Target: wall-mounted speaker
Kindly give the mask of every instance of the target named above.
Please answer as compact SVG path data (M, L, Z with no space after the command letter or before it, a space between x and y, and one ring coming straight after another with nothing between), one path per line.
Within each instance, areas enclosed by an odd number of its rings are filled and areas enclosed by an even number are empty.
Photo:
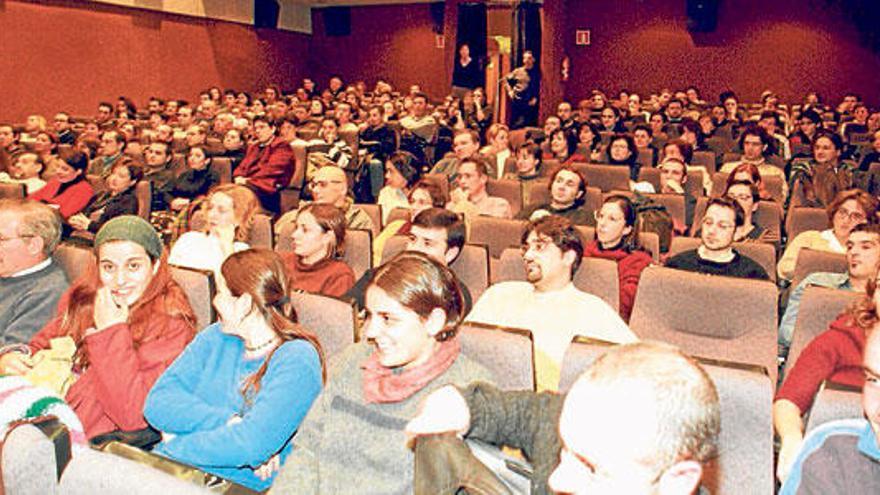
M348 36L351 32L351 12L350 7L327 7L320 10L322 12L326 36Z
M258 28L277 28L280 10L280 6L277 0L254 0L254 26Z
M718 12L719 0L686 0L687 27L688 31L702 33L714 31L717 27L718 21Z

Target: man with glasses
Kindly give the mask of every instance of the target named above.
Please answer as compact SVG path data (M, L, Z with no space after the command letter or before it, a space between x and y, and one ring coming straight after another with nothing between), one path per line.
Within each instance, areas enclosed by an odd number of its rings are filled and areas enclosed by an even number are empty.
M584 249L581 235L569 220L551 214L529 223L521 238L526 281L510 281L500 282L488 288L478 300L468 317L468 321L526 329L534 333L536 377L538 390L557 390L563 356L573 337L579 335L620 343L637 341L637 337L626 325L615 310L599 298L576 288L572 282L582 259Z
M55 315L59 299L68 286L68 280L62 268L52 260L52 255L61 237L61 221L59 215L49 206L32 200L16 199L1 199L0 204L0 345L25 343Z
M732 248L736 229L744 224L744 213L742 207L734 200L727 198L712 198L708 203L705 215L702 220L700 233L701 245L696 249L680 253L667 261L666 267L708 274L764 280L769 280L769 276L763 268L753 260L741 254Z

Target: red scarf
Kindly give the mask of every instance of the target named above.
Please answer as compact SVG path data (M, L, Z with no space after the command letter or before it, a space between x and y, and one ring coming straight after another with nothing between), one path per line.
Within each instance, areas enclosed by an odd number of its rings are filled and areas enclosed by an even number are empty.
M415 394L436 378L442 374L454 363L460 352L460 344L457 338L441 342L439 347L427 362L417 366L397 372L392 368L388 368L380 364L376 350L370 356L361 366L363 370L363 392L367 403L389 403L400 402Z

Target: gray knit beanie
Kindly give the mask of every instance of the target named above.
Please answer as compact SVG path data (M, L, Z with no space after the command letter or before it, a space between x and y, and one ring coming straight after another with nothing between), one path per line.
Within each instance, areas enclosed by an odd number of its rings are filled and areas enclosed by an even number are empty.
M151 258L158 259L162 256L163 245L159 235L150 223L140 217L132 215L122 215L114 218L105 223L98 232L95 238L94 244L96 248L107 242L114 241L130 241L141 245Z

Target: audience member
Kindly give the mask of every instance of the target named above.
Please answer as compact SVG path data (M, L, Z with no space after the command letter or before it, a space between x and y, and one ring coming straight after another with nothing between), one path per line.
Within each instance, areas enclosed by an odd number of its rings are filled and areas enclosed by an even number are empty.
M1 199L0 204L0 274L0 345L27 343L54 315L59 299L68 286L68 279L61 267L51 258L61 236L61 223L58 214L50 207L31 200L19 199Z
M734 242L750 242L748 241L775 243L779 241L778 235L766 229L762 226L758 224L754 217L757 211L760 200L760 193L756 185L748 181L734 181L728 183L725 193L726 197L735 201L740 205L744 213L744 221L742 226L737 228L734 235Z
M203 147L197 146L189 149L186 159L188 169L176 176L167 186L165 203L174 211L185 209L195 200L204 196L213 188L220 183L220 178L218 173L210 167L211 159Z
M111 172L112 167L122 156L126 146L126 139L124 134L116 130L107 130L102 133L100 137L100 144L98 150L98 157L89 164L87 175L92 175L105 179Z
M384 165L386 161L396 149L397 138L393 129L388 126L384 120L385 111L382 105L374 105L369 108L366 120L359 134L359 149L366 149L367 156L363 159L369 171L372 197L377 198L383 185Z
M300 209L296 219L296 227L292 234L292 253L285 253L284 258L292 278L291 288L334 297L341 297L355 284L354 275L350 267L341 260L345 247L345 218L342 210L330 204L312 203Z
M843 148L843 142L839 135L828 132L817 133L813 146L813 156L811 160L794 161L791 166L790 179L790 193L789 204L794 207L800 206L809 207L826 207L830 205L838 193L853 188L853 163L840 161Z
M481 215L499 218L512 218L511 206L505 198L489 195L486 189L489 178L489 169L485 161L477 156L462 161L458 167L457 178L457 187L450 192L450 201L446 207L453 211L464 215L466 219Z
M155 142L149 145L144 153L144 167L143 180L149 181L151 186L151 211L163 211L169 208L170 195L169 190L174 186L175 172L173 162L173 155L167 143Z
M639 242L636 226L638 215L631 200L623 195L611 195L604 200L602 207L596 214L596 239L587 243L584 248L584 256L614 260L618 265L619 288L619 312L624 321L629 321L635 299L641 272L652 263L652 256L643 249Z
M771 177L777 177L783 182L783 197L787 197L788 191L788 184L786 183L784 170L778 166L771 163L767 162L766 157L770 143L771 138L763 128L755 125L748 125L740 136L739 145L743 152L741 159L736 161L726 163L722 165L720 172L730 174L741 165L745 163L751 164L757 168L762 178Z
M700 233L701 245L696 249L682 252L669 259L666 263L667 267L713 275L769 280L767 273L760 265L750 258L741 254L732 246L736 229L742 227L745 215L741 206L736 201L726 198L714 198L709 200L701 225Z
M166 439L154 449L155 453L185 463L256 490L268 490L274 477L274 469L286 460L292 449L291 439L320 391L324 374L324 354L316 336L296 323L296 314L289 300L288 276L278 255L268 249L242 251L232 255L223 263L218 293L213 299L220 320L202 331L156 382L146 399L143 415L151 425L163 432Z
M490 286L476 302L466 320L482 323L527 329L532 332L535 348L536 381L539 390L554 390L558 387L559 375L564 354L574 336L581 335L613 342L631 342L638 339L613 309L597 297L577 289L572 282L584 253L584 244L580 234L568 219L551 215L529 223L522 235L522 252L527 281L512 281L500 282Z
M348 196L348 182L344 171L337 166L320 167L311 182L310 187L315 203L334 205L345 213L345 229L368 230L373 230L373 223L371 217L362 209L354 205L353 199ZM275 231L279 232L285 227L295 222L300 210L310 202L301 205L299 209L287 212L275 222Z
M86 178L86 170L88 166L88 158L81 152L72 152L58 166L55 177L49 180L45 186L35 193L27 196L31 199L43 202L58 209L62 217L66 219L80 212L87 206L94 196L94 190Z
M451 271L422 253L402 253L377 270L366 291L366 319L363 330L366 342L354 344L336 357L334 372L300 427L293 441L294 447L269 493L345 493L358 486L380 493L407 493L413 490L413 453L406 447L404 425L416 415L423 398L439 387L448 384L462 385L473 380L490 380L488 372L461 354L461 347L456 335L463 313L463 302L459 288Z
M542 161L543 152L538 144L531 141L524 141L517 149L514 156L515 162L515 171L505 173L502 178L512 180L518 180L523 183L535 180L543 176L544 172ZM528 198L524 196L524 203L528 203Z
M6 171L0 172L0 182L12 184L21 184L25 186L26 195L34 194L45 186L46 182L39 176L44 168L44 162L37 154L29 152L19 153L13 160L12 163L8 168L8 174Z
M795 238L789 241L777 267L777 271L780 278L789 280L793 278L800 250L804 248L841 254L845 252L845 243L851 231L856 225L866 222L872 222L875 217L878 206L877 200L865 192L855 189L839 192L826 209L832 228L821 231L810 230L799 233Z
M184 292L171 278L160 238L151 225L139 217L121 216L106 223L95 238L96 264L62 296L56 316L26 344L6 349L0 360L0 373L24 375L33 366L32 355L53 345L53 339L64 337L71 339L76 347L71 372L79 376L66 393L66 399L82 421L87 437L91 439L100 435L139 430L147 426L143 416L144 401L154 382L181 352L194 335L194 315Z
M235 183L249 187L256 194L265 210L274 215L281 214L280 195L279 191L289 185L295 167L292 150L289 143L276 136L276 125L265 117L254 117L253 124L255 139L248 147L244 158L234 172Z
M453 139L453 155L444 158L437 162L435 166L431 169L431 174L443 174L454 180L460 172L459 169L462 163L476 156L480 148L480 143L479 134L475 131L471 129L462 129L455 132ZM487 172L486 176L497 177L497 172L495 171L494 164L486 163Z
M399 214L401 208L396 208L389 213L388 221L382 231L373 239L373 266L378 266L382 263L384 246L389 239L397 235L408 235L412 220L421 212L430 208L444 208L447 201L439 185L434 181L424 178L416 182L409 191L408 200L408 211L402 219ZM392 219L389 215L397 209L398 218Z
M406 152L394 152L386 162L385 171L385 185L380 191L377 202L381 209L382 215L382 223L385 224L391 211L396 208L410 208L408 196L410 189L418 177L416 169L413 165L414 157Z
M630 181L638 181L641 165L638 161L639 151L632 137L626 134L616 134L610 139L606 155L607 163L612 165L625 166L629 168Z
M118 216L125 215L138 215L138 201L135 191L136 184L143 178L143 169L127 157L113 164L111 173L106 180L107 190L102 192L81 212L74 215L67 219L67 223L75 230L96 233L108 221Z
M587 186L586 180L581 172L571 165L562 165L556 169L550 177L548 188L550 195L550 202L531 206L524 209L516 216L521 219L534 220L549 215L556 215L564 217L576 225L584 225L595 226L595 219L593 213L585 205Z

